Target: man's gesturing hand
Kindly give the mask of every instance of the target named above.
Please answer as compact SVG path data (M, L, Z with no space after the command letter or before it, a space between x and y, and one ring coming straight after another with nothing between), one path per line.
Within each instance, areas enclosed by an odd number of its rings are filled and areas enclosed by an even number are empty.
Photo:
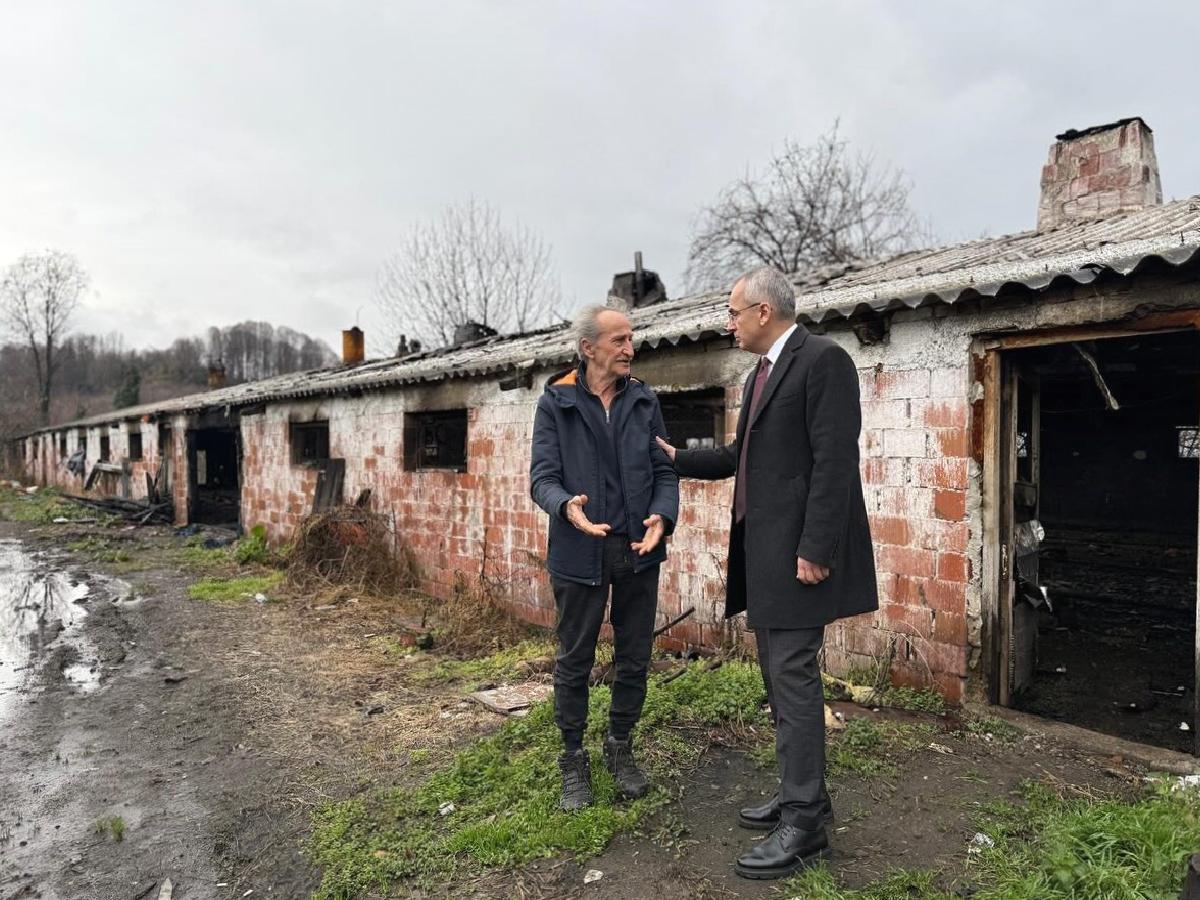
M573 526L584 533L594 537L604 537L609 531L611 526L607 524L593 524L582 510L588 499L587 495L576 495L569 500L566 505L566 517Z
M671 445L658 436L656 436L655 439L658 445L672 462L675 462L676 448Z
M645 555L653 551L663 537L665 525L660 514L653 514L642 522L647 528L642 542L631 542L631 547L640 555Z
M797 560L797 571L796 578L806 585L815 585L826 579L830 573L830 568L815 564L798 557Z

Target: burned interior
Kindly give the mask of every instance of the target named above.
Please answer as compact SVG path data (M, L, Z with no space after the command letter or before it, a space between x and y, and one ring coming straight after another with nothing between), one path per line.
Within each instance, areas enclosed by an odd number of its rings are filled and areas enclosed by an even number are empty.
M240 519L240 465L241 461L240 434L236 423L222 417L211 416L199 418L196 429L187 431L188 466L190 475L189 495L190 521L205 524L237 526Z
M1029 712L1149 744L1190 752L1194 746L1194 718L1198 456L1197 434L1200 337L1191 331L1069 342L1011 351L1004 354L1009 522L1013 570L1007 661L1011 704Z

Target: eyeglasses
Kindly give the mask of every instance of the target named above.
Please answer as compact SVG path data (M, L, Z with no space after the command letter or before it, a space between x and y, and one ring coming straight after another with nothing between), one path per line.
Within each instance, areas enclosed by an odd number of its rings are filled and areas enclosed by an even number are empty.
M760 304L751 304L741 308L737 308L729 307L727 310L727 320L731 323L736 323L741 313L762 305Z

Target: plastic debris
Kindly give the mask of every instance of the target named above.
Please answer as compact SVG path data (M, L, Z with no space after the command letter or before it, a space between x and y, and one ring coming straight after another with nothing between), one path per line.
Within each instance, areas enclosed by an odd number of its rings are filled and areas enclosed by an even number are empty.
M268 602L268 599L266 595L262 593L256 593L254 596L255 603L264 604Z
M989 849L994 848L995 844L994 840L987 835L981 832L977 832L969 842L968 849L968 854L979 854L985 849Z
M439 806L438 811L439 815L444 817L454 812L456 808L454 802L447 801Z
M596 869L589 869L584 876L584 884L589 884L600 880L603 876L603 872Z

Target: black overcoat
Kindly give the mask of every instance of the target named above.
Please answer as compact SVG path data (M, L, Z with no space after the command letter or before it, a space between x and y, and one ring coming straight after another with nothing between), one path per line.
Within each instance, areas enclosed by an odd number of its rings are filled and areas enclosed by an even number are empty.
M860 474L858 439L861 426L858 373L850 355L832 340L810 333L800 324L787 341L763 389L753 422L747 422L754 370L745 383L735 442L717 449L678 450L674 464L680 476L719 480L735 475L740 446L748 431L746 518L740 527L731 522L725 616L730 617L746 610L751 628L809 628L879 608L873 551ZM806 585L796 578L796 557L831 568L831 575L818 585Z

